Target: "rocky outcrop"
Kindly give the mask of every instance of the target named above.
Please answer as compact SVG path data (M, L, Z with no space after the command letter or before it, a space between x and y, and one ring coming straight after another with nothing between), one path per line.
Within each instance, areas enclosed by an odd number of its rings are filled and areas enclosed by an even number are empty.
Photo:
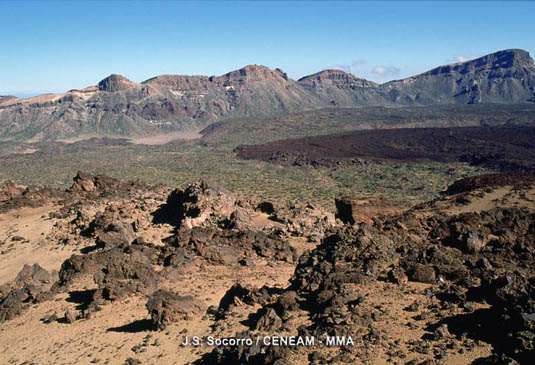
M155 216L157 220L165 221L187 229L199 226L216 225L224 220L229 219L231 214L237 209L236 200L233 194L220 185L215 183L209 183L202 180L196 183L188 185L184 190L178 189L172 192L168 197L166 205L162 206Z
M190 296L178 296L168 291L163 290L159 290L150 297L146 305L148 311L153 325L157 328L161 330L165 329L169 324L183 320L191 320L194 316L205 312L207 308L206 304L203 302Z
M31 187L16 185L10 182L7 182L0 186L0 213L4 213L10 210L25 207L39 207L56 202L65 197L65 193L57 189L47 187L43 188Z
M146 189L147 185L138 181L128 181L124 182L114 178L104 175L93 175L89 173L81 171L78 171L77 175L73 178L73 184L65 192L75 197L90 199L94 199L99 197L122 196L126 196L140 190Z
M426 354L424 347L438 354L465 345L471 341L483 341L492 345L495 353L490 357L479 360L500 363L500 359L513 363L528 363L533 356L535 327L534 276L535 253L532 209L496 208L480 213L468 213L446 216L440 214L423 217L412 210L389 217L376 217L371 225L363 224L333 228L315 249L305 252L300 258L289 287L270 296L257 313L251 327L264 334L281 329L295 328L296 312L305 311L313 324L297 328L297 333L302 336L313 334L319 337L326 333L339 336L364 334L363 344L351 353L341 351L339 356L354 362L366 358L365 344L388 336L388 331L375 325L388 310L367 302L369 293L377 290L378 282L391 282L382 288L397 293L414 294L419 292L406 287L411 282L425 283L424 300L416 301L403 309L410 313L418 313L413 320L427 320L426 343L408 342L413 351ZM248 359L266 356L269 349L250 347L218 348L204 358L207 362L213 359ZM251 296L256 290L235 285L227 293L225 303L252 304ZM276 359L291 359L291 348L287 352Z
M336 218L338 218L343 222L348 224L363 223L373 224L373 218L383 216L391 216L399 213L399 210L394 203L385 198L379 198L375 197L367 198L361 198L346 196L342 196L334 200L337 210Z
M10 320L22 314L31 305L40 302L49 298L49 292L53 285L58 280L58 273L54 271L49 272L37 264L33 265L25 265L13 282L0 286L0 323L7 320Z
M94 299L115 300L121 299L131 294L136 293L144 295L149 295L157 289L157 282L158 278L153 268L151 260L138 249L128 249L115 248L104 251L95 252L84 255L74 255L63 263L59 275L59 288L68 288L74 279L86 275L93 276L95 282L98 286L98 289L94 296Z
M297 257L296 250L285 240L277 236L267 234L263 232L228 230L206 227L196 227L190 230L182 230L175 236L168 241L171 246L186 250L202 257L208 262L218 265L233 265L248 257L258 256L273 260L278 260L288 262L294 262ZM172 260L172 256L165 259Z

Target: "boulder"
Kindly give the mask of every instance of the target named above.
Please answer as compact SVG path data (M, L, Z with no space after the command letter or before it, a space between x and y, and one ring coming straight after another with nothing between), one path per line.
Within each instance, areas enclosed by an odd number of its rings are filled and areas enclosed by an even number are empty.
M267 308L263 314L261 315L256 324L255 329L262 331L276 331L282 327L282 320L273 308Z
M203 302L190 296L178 296L166 290L159 290L151 296L146 305L148 311L152 322L157 329L165 329L169 324L177 321L190 319L195 315L205 312L207 308L206 304Z
M431 266L416 263L408 268L407 272L408 276L411 281L426 283L430 283L431 284L435 282L436 278L436 274L434 268Z
M113 222L105 226L101 231L97 233L97 244L101 246L106 249L119 246L123 246L131 244L136 238L132 225L124 222Z
M391 216L400 212L400 211L393 202L385 198L369 197L371 198L359 198L346 196L342 196L334 200L337 209L336 218L347 224L353 224L365 222L369 224L373 224L373 218L379 216Z
M185 189L176 189L170 193L165 204L160 207L154 214L154 223L160 223L164 222L189 229L195 227L213 224L217 225L221 221L228 220L237 207L234 195L222 186L216 183L210 183L203 180L193 184L189 184Z
M51 288L58 278L57 272L53 271L49 272L38 265L38 263L31 266L25 265L19 273L14 281L8 285L3 286L2 293L0 297L0 323L6 320L10 320L23 313L31 305L45 300L49 297Z
M58 285L66 289L75 278L85 275L93 275L94 281L98 284L99 288L94 295L94 299L116 300L121 299L130 294L135 293L146 295L152 294L157 288L157 275L152 266L151 260L134 245L125 249L120 248L116 248L104 251L99 251L84 255L73 255L63 263L59 274L60 280Z

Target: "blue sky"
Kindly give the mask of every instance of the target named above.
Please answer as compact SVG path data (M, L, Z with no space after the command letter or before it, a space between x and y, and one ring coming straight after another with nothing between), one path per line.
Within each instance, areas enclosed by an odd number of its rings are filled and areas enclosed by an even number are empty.
M370 1L338 2L196 2L120 1L116 2L16 1L0 1L1 46L0 57L0 95L11 94L20 95L56 92L93 85L111 73L118 73L138 82L160 74L191 74L220 75L248 64L262 64L273 68L280 67L294 79L328 68L338 67L364 78L379 82L401 78L422 72L439 65L482 55L506 48L523 48L535 54L535 2L452 1L448 2L402 1L374 2Z

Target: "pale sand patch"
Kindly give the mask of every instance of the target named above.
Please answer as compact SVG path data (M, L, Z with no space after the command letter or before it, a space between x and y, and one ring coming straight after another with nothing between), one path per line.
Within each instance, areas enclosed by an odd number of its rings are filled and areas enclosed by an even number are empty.
M164 134L160 134L156 135L143 137L133 138L114 136L107 136L103 135L91 134L82 135L77 137L60 139L56 140L59 142L68 143L69 144L91 139L92 138L126 139L130 142L134 144L153 145L162 145L170 142L176 140L189 140L196 139L203 136L196 131L178 131Z
M38 149L32 148L28 148L24 150L23 150L17 153L20 154L31 154L36 152L40 150Z
M130 139L132 143L136 144L155 145L161 145L165 144L174 140L189 140L201 138L203 136L197 131L186 131L184 132L174 132L146 137L136 138Z
M54 208L51 206L35 208L23 208L0 215L0 285L14 279L25 264L31 265L38 262L43 268L49 270L53 269L58 270L65 259L69 258L77 248L61 245L46 238L52 231L56 221L48 219L48 213ZM17 236L25 239L22 241L13 241L12 238Z
M41 141L44 137L45 136L43 132L40 132L35 135L35 136L28 140L26 141L29 143L35 143Z
M444 210L449 214L456 214L487 211L496 207L532 207L535 200L535 190L534 188L522 190L520 191L514 190L512 186L506 186L504 187L496 188L489 192L482 193L478 192L470 194L470 203L459 206L452 206Z

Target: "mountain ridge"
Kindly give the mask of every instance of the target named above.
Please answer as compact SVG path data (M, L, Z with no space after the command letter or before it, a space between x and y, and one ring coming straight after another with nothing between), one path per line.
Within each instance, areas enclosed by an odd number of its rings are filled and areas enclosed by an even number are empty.
M262 65L249 65L219 76L161 75L136 83L121 75L111 74L96 84L82 89L74 89L62 94L46 94L27 99L0 96L0 138L14 140L52 140L90 134L113 136L143 136L177 130L199 130L215 122L238 117L273 116L328 107L437 105L442 104L521 103L535 102L535 65L528 52L520 49L509 49L489 54L466 62L440 66L415 76L378 84L337 69L328 69L294 80L280 69L271 69Z

